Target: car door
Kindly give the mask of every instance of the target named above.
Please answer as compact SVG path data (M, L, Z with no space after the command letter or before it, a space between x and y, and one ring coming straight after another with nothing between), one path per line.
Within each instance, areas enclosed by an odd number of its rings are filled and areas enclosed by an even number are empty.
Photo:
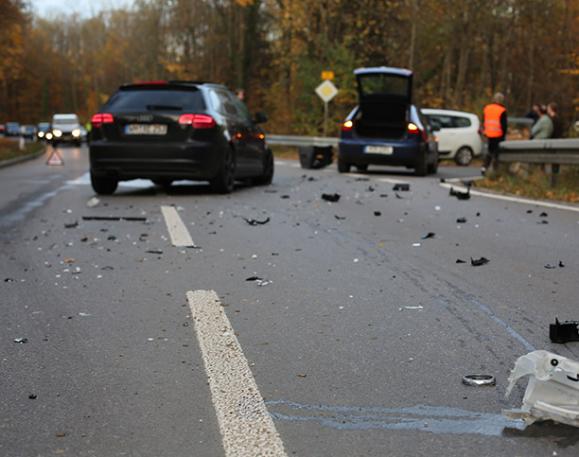
M234 146L236 154L236 166L237 170L236 175L240 177L248 176L251 172L251 166L249 158L246 136L247 126L245 120L239 114L234 102L232 94L225 90L218 89L212 92L219 99L211 104L217 104L216 110L224 117L231 142Z
M455 130L454 132L452 117L448 115L436 113L431 115L429 112L428 116L439 129L436 133L438 140L438 148L441 153L446 154L455 151Z
M455 133L455 144L456 142L455 150L457 150L463 146L469 146L475 153L475 146L473 143L473 135L472 122L468 117L464 116L453 116L453 125Z
M236 108L239 117L242 119L244 128L243 132L248 161L248 166L252 175L260 174L263 169L264 145L262 137L262 131L253 121L249 111L244 103L239 98L232 94L229 95L232 97L232 102Z

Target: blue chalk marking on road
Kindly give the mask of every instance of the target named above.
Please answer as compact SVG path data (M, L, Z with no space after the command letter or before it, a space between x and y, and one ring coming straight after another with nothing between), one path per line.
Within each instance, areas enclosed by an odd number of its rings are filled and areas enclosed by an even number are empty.
M436 434L475 434L489 436L501 436L505 429L523 430L525 426L523 421L510 420L499 414L476 412L449 407L420 405L399 408L310 405L282 400L272 400L266 402L270 414L274 420L294 422L317 422L322 426L340 430L413 430Z

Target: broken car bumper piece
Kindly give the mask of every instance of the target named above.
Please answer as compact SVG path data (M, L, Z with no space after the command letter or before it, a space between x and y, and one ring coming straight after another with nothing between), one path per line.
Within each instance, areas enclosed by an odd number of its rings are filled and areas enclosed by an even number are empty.
M579 427L579 362L558 355L544 350L538 350L523 356L518 359L509 377L509 385L506 392L506 396L510 395L512 389L520 378L529 375L529 380L521 409L504 410L502 414L511 419L523 419L528 425L538 421L550 420Z

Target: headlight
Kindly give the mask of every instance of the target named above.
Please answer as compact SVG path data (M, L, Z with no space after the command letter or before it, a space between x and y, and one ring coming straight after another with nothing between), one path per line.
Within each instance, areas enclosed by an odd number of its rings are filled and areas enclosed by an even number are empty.
M54 137L58 138L62 136L62 131L58 130L59 129L54 129L53 132L52 131Z
M47 140L51 140L53 137L52 133L48 132L46 134L46 138Z
M72 132L73 137L79 137L81 132L80 133L80 129L74 129Z
M38 136L39 138L43 138L44 136L44 132L40 131L39 133L38 131Z

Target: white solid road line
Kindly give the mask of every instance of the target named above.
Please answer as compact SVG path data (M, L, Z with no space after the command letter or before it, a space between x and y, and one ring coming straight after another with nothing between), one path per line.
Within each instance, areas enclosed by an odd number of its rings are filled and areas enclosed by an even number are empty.
M196 247L186 227L175 208L171 206L161 206L161 210L164 217L173 246L178 247Z
M511 196L482 192L470 189L471 195L479 196L487 198L502 200L531 205L563 210L577 212L579 212L579 207L554 203L535 200L522 198ZM453 187L457 188L457 187L447 183L440 183L440 186L449 189ZM459 189L463 190L467 189L462 186L458 186Z
M226 457L287 457L283 444L272 419L267 410L249 366L217 294L213 291L198 290L186 292L191 311L196 333L208 378L212 399L216 412Z

